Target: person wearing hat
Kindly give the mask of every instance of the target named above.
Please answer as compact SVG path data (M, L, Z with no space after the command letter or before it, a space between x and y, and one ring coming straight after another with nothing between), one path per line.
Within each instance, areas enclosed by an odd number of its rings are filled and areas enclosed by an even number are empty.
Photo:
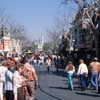
M89 67L91 75L91 88L98 90L98 71L100 64L98 61L98 58L96 57L95 56L93 60L90 64Z
M72 77L73 79L73 74L75 71L75 67L72 62L73 61L69 61L67 66L66 66L65 70L68 74L68 88L71 90L73 90L73 82Z

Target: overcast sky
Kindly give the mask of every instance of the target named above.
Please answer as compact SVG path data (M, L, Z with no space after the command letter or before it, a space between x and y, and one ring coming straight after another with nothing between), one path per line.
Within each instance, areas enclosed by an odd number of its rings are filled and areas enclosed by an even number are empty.
M26 30L27 30L29 35L28 35L30 39L35 40L35 39L39 39L43 34L46 39L47 34L46 36L46 30L50 28L51 28L51 27L54 23L56 16L61 15L64 13L66 13L66 14L70 12L70 14L75 12L74 8L76 9L74 4L70 4L67 6L66 7L62 4L60 3L64 0L0 0L0 6L1 8L5 8L5 11L10 15L12 19L16 21L16 22L25 26Z

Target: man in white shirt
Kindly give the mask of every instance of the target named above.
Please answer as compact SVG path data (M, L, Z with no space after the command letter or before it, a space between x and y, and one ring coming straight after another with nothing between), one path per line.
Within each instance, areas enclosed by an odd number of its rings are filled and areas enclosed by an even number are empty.
M86 89L86 78L88 74L88 69L86 64L85 64L83 59L80 59L79 61L80 63L77 74L80 78L80 81L81 89L84 90Z

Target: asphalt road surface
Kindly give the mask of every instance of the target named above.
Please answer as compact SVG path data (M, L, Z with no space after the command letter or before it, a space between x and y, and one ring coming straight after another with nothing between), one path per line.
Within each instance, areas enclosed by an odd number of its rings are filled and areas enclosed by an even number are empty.
M39 87L37 91L36 98L36 100L100 100L100 94L98 94L96 90L87 89L86 91L81 91L78 84L78 80L74 78L74 91L70 91L67 87L68 87L68 83L66 75L63 71L57 72L59 73L55 72L55 68L52 68L50 72L51 73L47 73L46 67L42 67L38 69L37 68L37 72L39 79Z

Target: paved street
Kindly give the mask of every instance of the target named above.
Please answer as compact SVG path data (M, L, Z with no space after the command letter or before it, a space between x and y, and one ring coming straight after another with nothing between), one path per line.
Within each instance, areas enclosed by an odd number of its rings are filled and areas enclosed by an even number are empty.
M73 92L69 90L68 91L67 84L67 80L65 76L65 73L61 72L57 73L59 74L56 73L54 68L52 68L52 70L49 74L46 72L46 68L40 68L38 71L40 88L38 89L37 93L36 100L86 100L84 99L89 100L99 100L100 98L100 94L97 94L95 90L91 90L87 89L86 91L81 91L80 88L77 87L79 86L75 85L75 89ZM74 83L76 84L77 80L75 79L74 78Z

